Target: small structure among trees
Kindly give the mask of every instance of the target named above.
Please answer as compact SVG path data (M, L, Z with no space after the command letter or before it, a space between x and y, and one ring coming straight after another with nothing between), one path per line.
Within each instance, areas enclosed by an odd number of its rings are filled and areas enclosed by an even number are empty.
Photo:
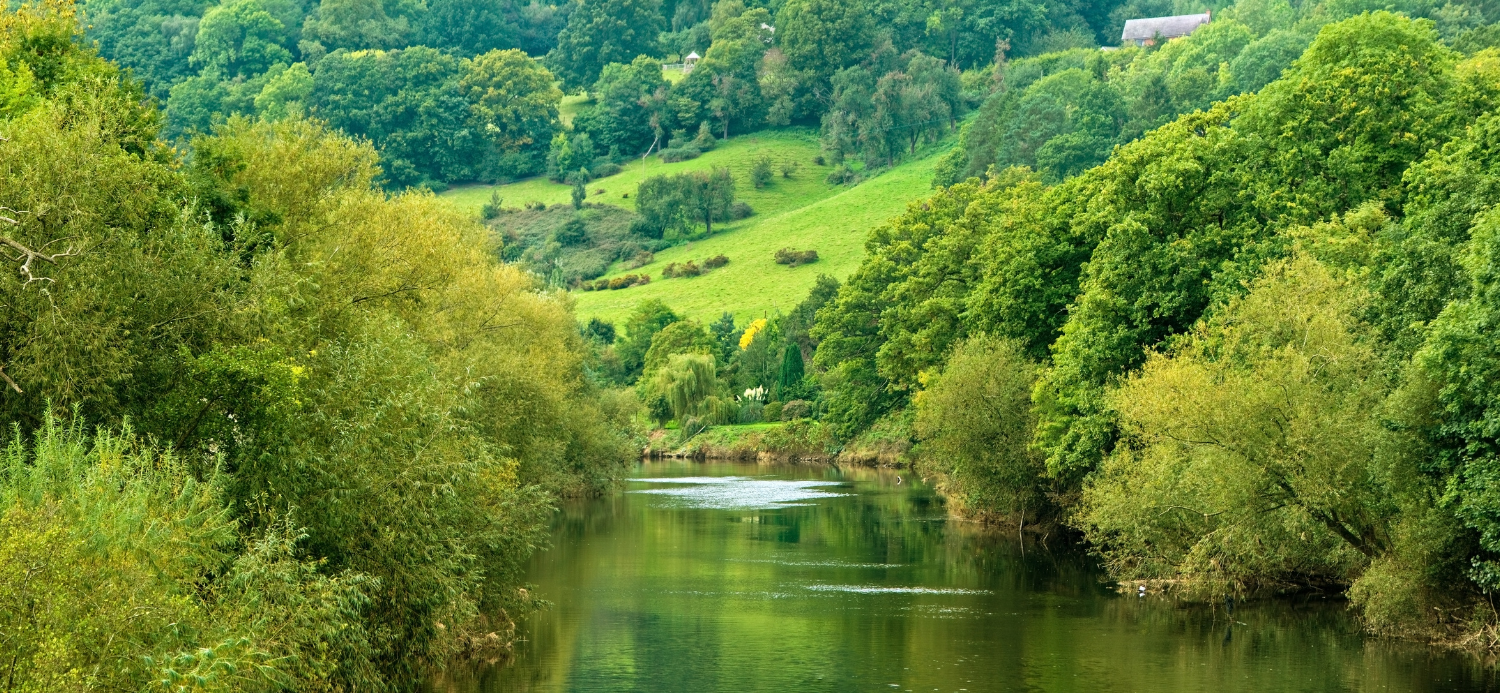
M1200 14L1184 15L1127 20L1122 31L1122 42L1133 42L1138 46L1154 45L1158 39L1163 41L1189 35L1199 27L1211 22L1211 11Z

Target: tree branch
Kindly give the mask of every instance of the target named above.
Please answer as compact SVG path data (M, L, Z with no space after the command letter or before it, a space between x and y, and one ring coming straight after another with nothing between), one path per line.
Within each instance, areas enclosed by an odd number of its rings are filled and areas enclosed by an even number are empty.
M24 394L22 390L15 381L10 378L5 372L2 365L0 367L0 378L12 389L19 394Z

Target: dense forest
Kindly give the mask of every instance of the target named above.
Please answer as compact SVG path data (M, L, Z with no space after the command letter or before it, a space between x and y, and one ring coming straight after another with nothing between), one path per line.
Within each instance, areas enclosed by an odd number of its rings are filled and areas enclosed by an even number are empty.
M1115 43L1124 19L1171 9L1162 3L1032 2L1028 0L875 0L859 3L824 0L784 0L765 5L739 0L573 0L559 4L505 0L435 0L426 3L373 0L226 0L217 4L198 0L88 0L81 5L88 36L104 56L126 68L165 109L164 135L185 141L238 114L273 119L311 115L350 135L369 139L382 155L382 184L393 189L515 179L543 173L567 138L588 137L569 151L589 170L663 148L682 149L701 130L711 129L720 136L795 123L822 125L833 157L852 155L877 167L950 127L996 86L995 60ZM703 57L681 80L668 81L660 66L697 52ZM569 126L558 115L565 91L589 96Z
M162 120L138 85L83 45L70 4L59 3L0 14L0 56L4 119L0 129L0 248L7 270L0 284L0 421L8 433L0 463L0 650L7 690L329 691L406 689L458 653L501 653L512 641L510 614L534 607L519 568L544 541L553 499L605 490L632 458L630 402L595 389L583 370L587 354L564 295L544 291L527 273L498 261L488 231L425 192L390 194L377 187L377 152L368 145L298 117L272 122L235 119L193 141L185 159L158 138Z
M1103 163L1076 175L1025 166L1005 139L986 174L947 186L871 236L866 263L817 314L815 367L824 390L822 423L841 441L883 425L911 432L926 472L938 475L960 509L1010 522L1061 522L1077 530L1120 578L1168 579L1220 597L1319 585L1343 587L1371 629L1494 645L1497 532L1493 276L1500 142L1500 55L1491 49L1465 54L1445 44L1435 23L1381 11L1325 25L1287 71L1254 94L1232 97L1181 116L1114 150ZM989 155L980 128L1004 127L1007 108L1023 109L1024 97L971 126L968 157Z

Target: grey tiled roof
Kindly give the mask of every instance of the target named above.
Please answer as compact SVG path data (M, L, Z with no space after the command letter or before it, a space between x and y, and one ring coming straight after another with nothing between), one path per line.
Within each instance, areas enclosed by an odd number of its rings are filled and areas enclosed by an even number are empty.
M1135 19L1129 20L1125 23L1122 37L1124 41L1151 39L1159 35L1167 39L1189 35L1199 26L1210 22L1210 14L1201 14Z

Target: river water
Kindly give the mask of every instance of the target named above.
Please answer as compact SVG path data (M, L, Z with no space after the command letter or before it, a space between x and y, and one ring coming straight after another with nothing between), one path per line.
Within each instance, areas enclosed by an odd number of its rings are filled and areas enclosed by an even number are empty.
M1340 600L1250 602L1233 609L1181 606L1165 598L1116 595L1084 553L1056 538L1018 537L949 519L931 487L889 471L680 462L644 462L624 490L614 496L564 505L556 519L552 548L535 556L527 579L552 606L523 620L513 662L456 666L430 686L439 693L577 692L908 691L1478 691L1496 688L1494 670L1472 659L1414 645L1363 638Z

